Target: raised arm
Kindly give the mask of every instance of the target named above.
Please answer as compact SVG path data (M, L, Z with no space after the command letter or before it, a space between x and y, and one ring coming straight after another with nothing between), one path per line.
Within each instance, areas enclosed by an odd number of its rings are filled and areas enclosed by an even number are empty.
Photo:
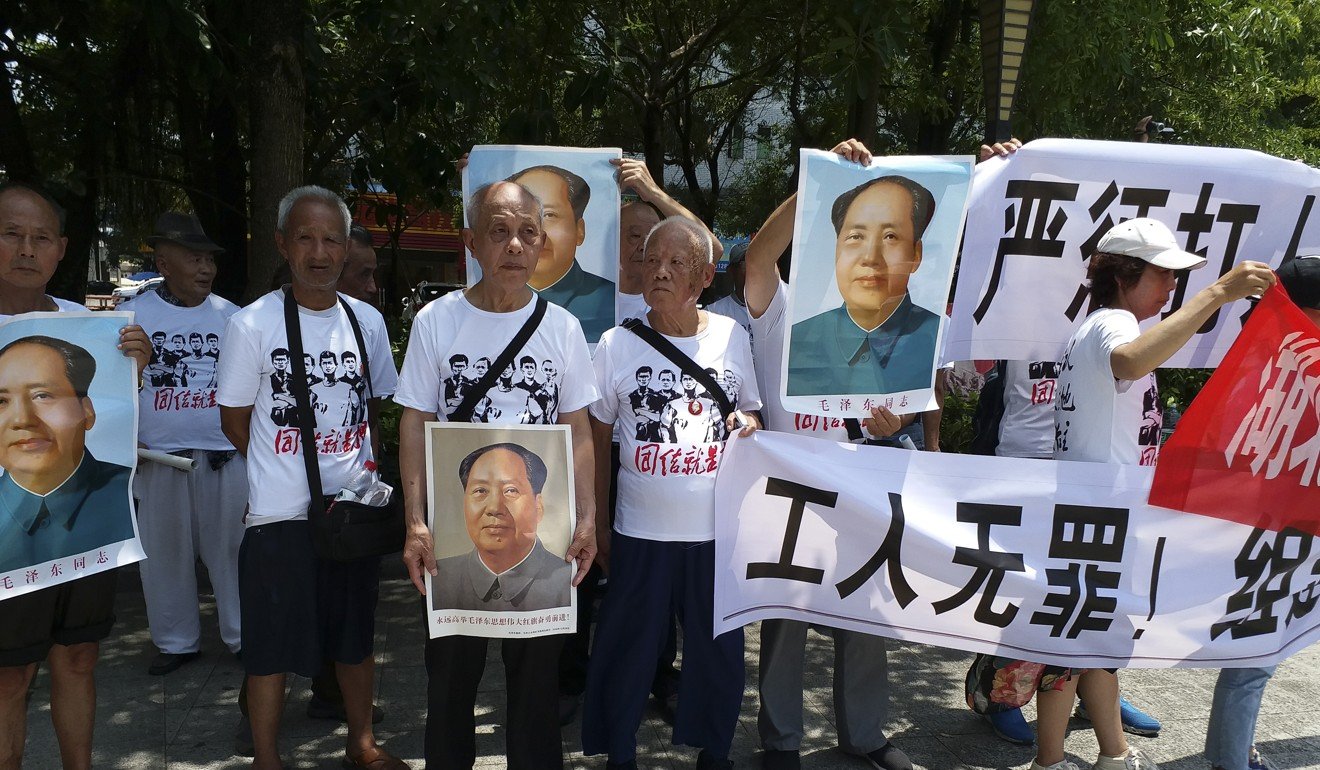
M656 207L664 217L680 216L706 226L703 221L678 201L664 191L663 187L655 182L644 161L626 158L612 159L610 162L618 168L619 185L621 190L630 189L642 200ZM723 246L712 232L711 236L714 252L714 260L718 262L723 255Z
M779 279L777 264L779 258L792 242L795 212L797 202L795 193L776 208L758 231L750 243L746 255L746 279L744 293L749 314L757 319L767 310L777 288ZM859 140L849 139L836 145L831 151L851 161L864 165L870 165L872 155Z
M1210 286L1197 293L1178 310L1143 333L1136 339L1117 348L1112 352L1110 362L1114 377L1120 380L1136 380L1144 377L1162 365L1187 343L1206 320L1220 307L1236 300L1262 293L1277 280L1269 266L1259 262L1245 261L1236 266Z

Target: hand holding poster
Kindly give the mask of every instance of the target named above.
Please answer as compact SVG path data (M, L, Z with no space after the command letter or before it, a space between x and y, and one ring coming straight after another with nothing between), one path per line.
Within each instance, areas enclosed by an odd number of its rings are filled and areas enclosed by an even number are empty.
M28 313L3 322L0 331L0 463L0 601L144 559L137 536L130 487L135 462L137 401L133 363L117 349L120 328L132 320L132 313Z
M1149 498L1150 504L1209 515L1273 531L1289 528L1320 536L1320 509L1316 506L1320 474L1320 342L1320 329L1288 299L1283 287L1276 285L1268 290L1212 377L1192 402L1172 435L1162 448Z
M728 444L717 481L715 634L765 618L786 618L896 638L1039 662L1082 667L1210 667L1272 664L1320 638L1316 591L1320 552L1313 537L1293 531L1278 534L1208 517L1192 516L1144 504L1152 471L1138 466L929 453L837 443L801 436L761 432Z
M790 330L785 339L782 404L790 411L833 416L869 416L872 406L884 406L899 414L930 409L937 350L972 167L971 157L878 157L866 168L830 152L803 149L791 270Z
M1208 258L1207 267L1181 276L1168 310L1142 324L1148 328L1245 259L1276 265L1293 255L1320 252L1320 210L1315 206L1320 170L1250 150L1077 140L1048 139L1030 142L1009 158L993 158L979 165L974 176L954 305L943 356L946 360L1057 360L1067 340L1087 314L1086 266L1100 237L1116 223L1140 216L1163 221L1175 234L1184 249ZM1214 367L1237 336L1248 304L1238 301L1217 311L1193 339L1164 364L1168 367Z
M570 589L575 566L564 559L574 530L575 502L569 428L561 425L489 427L470 423L433 422L426 425L428 508L438 574L426 576L429 636L533 637L576 630L576 593Z
M542 203L546 242L529 284L544 298L570 311L581 322L588 344L594 344L602 332L615 325L616 284L618 279L620 195L613 165L608 161L622 157L620 148L591 149L505 145L474 146L463 177L463 194L465 202L482 185L505 180L519 183ZM467 263L468 286L476 284L481 270L469 252Z

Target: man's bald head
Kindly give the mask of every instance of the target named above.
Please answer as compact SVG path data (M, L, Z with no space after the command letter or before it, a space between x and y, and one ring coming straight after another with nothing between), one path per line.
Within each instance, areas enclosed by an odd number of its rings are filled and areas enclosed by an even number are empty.
M482 185L470 196L465 214L470 228L481 231L488 216L498 208L528 204L538 219L543 219L543 208L540 200L519 184L506 181L499 181Z
M56 235L63 236L66 224L67 215L65 210L50 194L38 187L19 182L7 182L0 185L0 204L9 196L21 196L47 209L55 225Z
M682 216L671 216L657 223L648 234L642 252L648 253L654 240L660 237L679 238L687 243L695 260L695 266L713 265L713 243L708 230L701 224Z

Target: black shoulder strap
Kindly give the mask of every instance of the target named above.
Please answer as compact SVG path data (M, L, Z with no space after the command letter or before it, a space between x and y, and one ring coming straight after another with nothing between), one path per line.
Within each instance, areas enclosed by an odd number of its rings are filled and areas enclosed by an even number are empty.
M703 386L720 408L722 415L726 418L736 410L723 389L708 372L657 332L636 318L625 319L621 325L647 343L662 355Z
M345 312L352 328L362 364L361 370L366 385L367 399L374 398L374 390L372 386L369 356L362 332L357 318L348 303L340 296L339 303Z
M476 405L487 393L505 369L522 349L539 326L545 314L549 302L537 294L536 303L531 315L501 354L492 362L485 375L468 389L459 405L447 418L450 422L470 422Z
M296 411L301 437L301 448L306 470L307 481L311 499L309 512L318 515L324 513L324 497L319 469L315 436L315 420L311 407L310 393L308 388L303 345L296 301L289 285L284 286L284 312L287 340L291 362L291 385L297 407Z

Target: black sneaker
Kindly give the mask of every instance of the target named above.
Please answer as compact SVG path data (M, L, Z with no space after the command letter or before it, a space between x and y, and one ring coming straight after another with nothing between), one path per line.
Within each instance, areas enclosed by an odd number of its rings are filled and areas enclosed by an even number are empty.
M906 754L888 741L884 746L866 754L865 757L875 770L913 770L913 764Z
M762 756L762 767L766 770L800 770L800 752L796 750L778 750L766 749Z
M727 758L714 758L707 750L703 749L698 755L696 765L697 770L732 770L734 765L732 761Z

